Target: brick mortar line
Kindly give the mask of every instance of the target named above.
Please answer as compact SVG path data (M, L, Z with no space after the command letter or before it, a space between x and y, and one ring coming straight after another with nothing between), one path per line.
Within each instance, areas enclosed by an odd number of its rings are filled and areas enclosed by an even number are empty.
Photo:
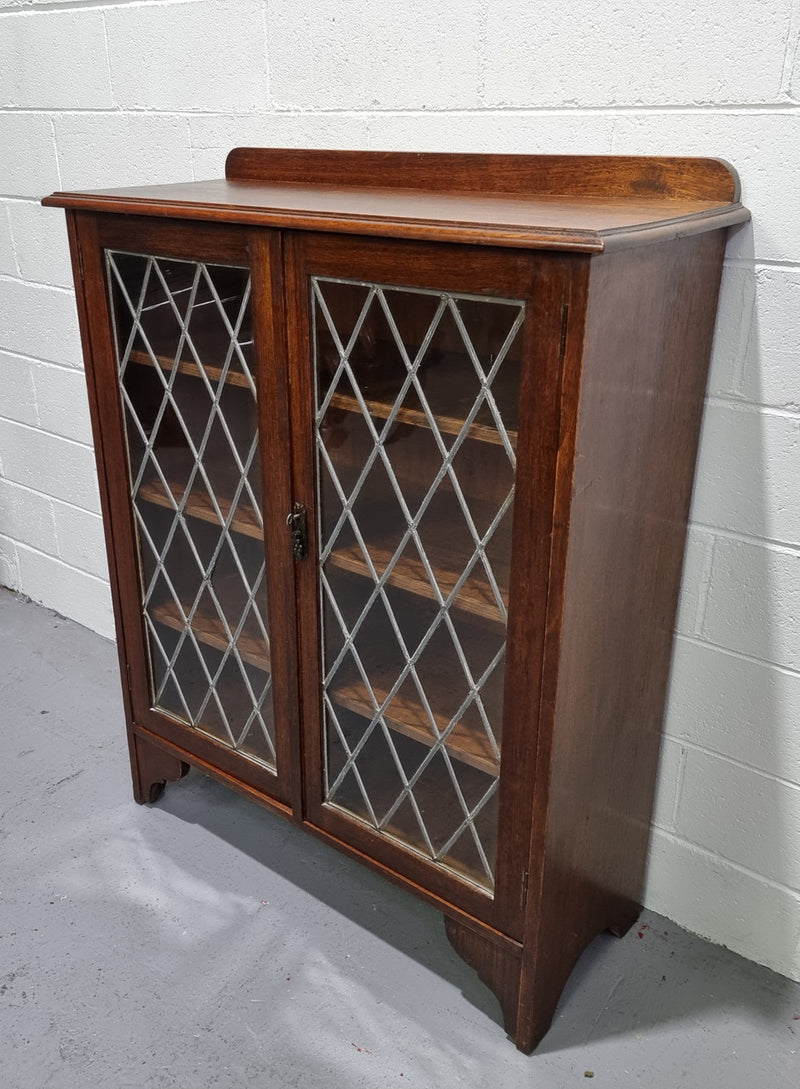
M16 282L30 286L37 287L59 289L67 291L71 294L74 294L74 288L70 285L53 283L49 281L43 281L26 277L22 275L15 276L9 273L0 273L0 279L9 282ZM15 261L18 255L16 244L16 239L14 239L12 229L12 244L14 248ZM24 255L26 247L23 246L22 251Z
M21 427L38 434L42 434L57 438L62 441L70 443L94 454L94 448L93 444L70 438L51 431L38 425L31 425L22 421L14 420L4 416L0 416L0 422L10 423L15 426ZM2 479L10 479L6 477Z
M771 416L788 419L800 419L800 409L789 409L743 398L738 398L721 394L711 394L706 397L705 402L709 406L731 408L736 411L764 416Z
M669 103L646 105L585 105L581 106L489 105L470 107L432 106L427 108L395 106L308 107L274 104L268 108L215 109L205 108L175 110L121 105L110 107L75 107L7 105L0 106L0 114L30 115L51 114L60 116L89 114L116 116L122 114L201 117L229 119L270 116L282 117L291 116L392 116L405 117L507 115L511 114L564 117L592 114L608 115L611 120L620 116L649 116L653 114L717 115L736 116L761 113L792 116L800 113L800 101L788 101L711 103L693 106L689 104Z
M25 4L0 10L0 18L25 15L31 17L40 14L53 14L63 11L72 11L106 9L126 9L138 7L150 7L163 6L163 0L59 0L52 0L52 2L33 6ZM208 3L210 0L173 0L172 7L179 4L200 3Z
M713 567L716 547L716 538L712 535L706 535L710 540L700 539L703 551L702 558L702 565L698 588L696 605L692 629L692 633L698 636L702 636L704 629L712 578ZM689 539L687 535L687 547Z
M102 585L110 588L109 580L95 574L68 562L60 556L53 555L35 547L10 537L8 539L14 543L18 553L22 549L26 550L34 554L55 562L62 565L70 570L90 578ZM23 594L28 591L22 590Z
M800 672L784 665L741 652L696 635L675 631L675 637L700 647L709 648L731 657L757 665L773 669L790 677L800 679Z
M691 529L695 529L719 538L735 541L760 547L779 554L800 558L800 542L794 543L744 533L717 526L698 520L692 519L689 524Z
M0 355L4 355L24 360L33 363L48 367L54 367L69 373L78 374L83 376L85 374L83 365L75 366L56 361L47 360L37 356L32 356L20 351L14 350L4 347L0 343Z
M62 498L39 490L28 485L15 481L0 475L0 486L4 483L23 490L48 501L58 503L68 507L72 510L85 514L97 519L102 527L102 514L100 513L78 505Z
M680 737L665 732L665 739L679 746L683 749L689 749L701 753L755 774L760 777L787 787L800 795L800 781L789 779L766 770L757 766ZM681 765L681 785L683 785L683 773L685 769L685 761ZM673 818L678 814L673 813Z
M756 271L762 270L767 271L784 268L788 270L795 270L800 268L800 260L761 258L757 257L743 258L734 256L725 258L724 269L748 270L752 268Z
M35 288L57 291L69 296L75 295L73 288L30 280L20 277L12 276L4 273L0 273L0 282L22 283Z
M678 762L678 771L676 779L675 792L671 809L670 820L672 830L676 830L685 779L687 759L685 748L682 744Z
M727 856L703 846L679 834L657 825L657 830L668 839L678 845L688 846L711 860L721 861L735 870L755 879L761 883L774 890L788 893L800 903L800 890L792 887L749 868L745 865L727 857Z

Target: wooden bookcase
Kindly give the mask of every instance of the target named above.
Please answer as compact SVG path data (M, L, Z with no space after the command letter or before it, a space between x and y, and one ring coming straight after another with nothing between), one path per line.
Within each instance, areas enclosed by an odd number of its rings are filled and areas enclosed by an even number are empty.
M444 912L450 942L498 995L508 1033L528 1052L546 1031L565 980L584 947L602 929L625 933L638 915L696 447L727 230L747 219L733 170L718 160L323 152L239 148L229 154L224 181L53 195L44 202L67 210L104 511L136 800L146 803L193 764L412 889Z

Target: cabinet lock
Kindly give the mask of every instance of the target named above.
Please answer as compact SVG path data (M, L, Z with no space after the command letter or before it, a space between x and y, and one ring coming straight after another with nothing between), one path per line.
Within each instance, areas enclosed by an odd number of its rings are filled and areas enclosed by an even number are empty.
M291 533L292 551L296 560L304 559L308 554L307 521L306 507L301 503L295 503L286 520Z

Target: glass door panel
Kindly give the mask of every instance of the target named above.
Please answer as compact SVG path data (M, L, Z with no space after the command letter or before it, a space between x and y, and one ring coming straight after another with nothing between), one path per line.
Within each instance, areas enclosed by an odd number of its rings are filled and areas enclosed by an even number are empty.
M524 301L312 276L312 314L314 342L325 754L324 801L486 891L494 888L505 651Z
M130 490L138 538L143 612L149 655L152 706L255 762L274 770L276 761L267 608L249 269L109 250L106 257L127 450Z

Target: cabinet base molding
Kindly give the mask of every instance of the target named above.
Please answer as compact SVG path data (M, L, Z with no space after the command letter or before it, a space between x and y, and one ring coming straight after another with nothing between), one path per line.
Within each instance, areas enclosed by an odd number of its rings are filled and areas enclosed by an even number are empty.
M485 985L494 993L501 1007L505 1031L512 1039L516 1036L522 952L522 947L501 946L493 942L480 932L446 915L444 921L447 938L458 955L474 970Z

